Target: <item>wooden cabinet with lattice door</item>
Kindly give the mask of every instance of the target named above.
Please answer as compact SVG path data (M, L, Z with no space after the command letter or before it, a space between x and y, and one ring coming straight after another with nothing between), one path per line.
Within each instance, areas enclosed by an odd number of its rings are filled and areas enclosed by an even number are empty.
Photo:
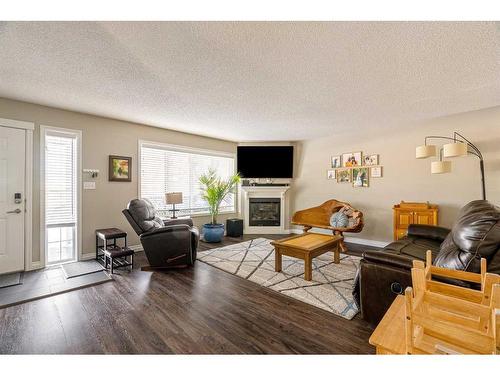
M438 206L431 204L428 202L421 203L417 202L407 202L401 201L401 203L394 205L393 209L394 213L394 240L398 240L406 235L409 224L413 224L438 225Z

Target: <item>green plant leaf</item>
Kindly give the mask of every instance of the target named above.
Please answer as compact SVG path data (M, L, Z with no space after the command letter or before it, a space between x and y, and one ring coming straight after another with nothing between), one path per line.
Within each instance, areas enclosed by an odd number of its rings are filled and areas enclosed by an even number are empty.
M229 193L234 192L235 188L240 181L240 177L238 173L224 180L218 176L215 170L209 169L206 173L200 176L199 181L202 192L202 198L209 204L209 212L211 216L211 223L216 225L220 205Z

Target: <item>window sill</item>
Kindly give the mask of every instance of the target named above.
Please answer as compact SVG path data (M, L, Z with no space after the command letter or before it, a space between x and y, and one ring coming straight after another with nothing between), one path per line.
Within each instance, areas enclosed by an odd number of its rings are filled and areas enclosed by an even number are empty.
M180 217L184 217L186 216L192 218L197 218L208 217L212 216L208 213L195 213L197 214L192 214L180 215ZM218 216L225 215L232 215L237 214L237 211L226 211L218 214L220 215ZM166 216L165 218L170 218L170 216ZM161 215L159 216L163 218L165 216L163 216Z

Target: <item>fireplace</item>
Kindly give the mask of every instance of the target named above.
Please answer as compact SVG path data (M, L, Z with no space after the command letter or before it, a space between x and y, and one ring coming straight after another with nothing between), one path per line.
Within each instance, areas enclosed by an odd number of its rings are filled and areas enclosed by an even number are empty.
M244 221L244 234L285 234L290 232L285 228L289 222L288 211L288 203L289 199L286 193L289 189L289 186L241 186L241 203L242 217Z
M280 198L249 198L249 226L280 226L281 224L280 220L281 212L281 202Z

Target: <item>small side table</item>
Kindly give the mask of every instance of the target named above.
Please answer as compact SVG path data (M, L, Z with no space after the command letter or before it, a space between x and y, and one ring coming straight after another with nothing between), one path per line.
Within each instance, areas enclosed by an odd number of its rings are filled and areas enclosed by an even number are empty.
M401 295L398 295L374 331L369 339L370 344L376 347L376 354L406 354L405 327L406 322L405 305L405 297Z
M114 268L129 267L133 268L133 257L134 251L127 247L127 233L117 228L106 228L104 229L98 229L95 231L96 235L96 261L100 262L107 270L110 265L110 272L113 273ZM117 246L117 240L124 239L124 247ZM130 255L130 261L126 260ZM102 245L100 244L100 240L102 240ZM112 240L112 243L108 242Z

